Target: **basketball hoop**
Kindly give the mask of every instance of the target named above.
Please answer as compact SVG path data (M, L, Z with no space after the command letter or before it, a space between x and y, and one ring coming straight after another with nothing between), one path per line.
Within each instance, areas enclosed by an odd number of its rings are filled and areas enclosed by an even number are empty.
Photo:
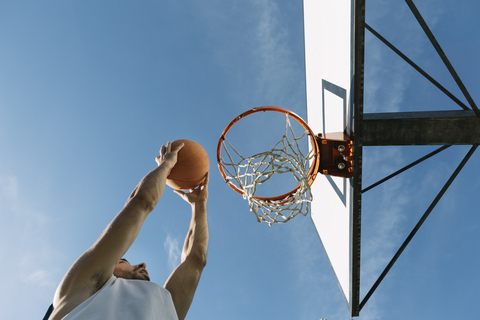
M259 222L266 222L270 225L277 223L284 223L300 213L307 215L309 211L309 203L313 200L309 189L316 177L320 163L320 153L315 135L303 119L294 113L284 108L269 106L265 106L252 109L243 113L230 122L224 130L219 140L217 150L217 161L220 172L229 186L248 200L250 208L255 214ZM285 133L279 142L270 150L247 157L242 156L229 142L226 136L233 125L243 118L254 113L268 111L286 114L286 124ZM261 197L255 195L257 186L265 182L274 174L285 173L293 174L299 185L288 193L274 197ZM310 139L311 151L304 155L299 146L299 141L304 138ZM296 136L290 123L290 119L296 120L305 130L299 137ZM241 160L234 161L229 149ZM221 157L222 148L225 152L225 159Z

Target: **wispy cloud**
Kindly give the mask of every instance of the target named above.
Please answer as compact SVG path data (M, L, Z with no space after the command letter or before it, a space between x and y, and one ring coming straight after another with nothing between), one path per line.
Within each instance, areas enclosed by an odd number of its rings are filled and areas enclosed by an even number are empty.
M167 252L168 256L168 264L171 269L173 269L178 265L180 261L181 251L180 243L179 243L178 239L173 238L171 235L167 235L167 238L166 238L164 243L164 247Z
M22 277L22 281L26 283L28 285L49 286L53 284L54 285L52 281L52 272L50 272L46 270L37 270L23 278Z
M410 111L405 109L406 99L413 88L412 84L415 77L423 77L395 53L368 31L366 31L365 56L365 112L387 112ZM389 1L379 0L374 3L375 10L368 10L366 22L415 63L429 73L427 66L431 67L433 50L419 24L406 4L402 2L396 3ZM436 24L443 11L435 3L425 4L426 11L418 7L431 29ZM443 67L440 63L436 68ZM425 54L430 55L425 58ZM429 82L425 80L425 85ZM436 56L433 60L438 59Z
M366 294L395 253L413 226L408 226L414 219L406 216L408 208L412 208L413 199L420 198L434 186L438 184L438 176L428 176L421 180L417 177L414 181L421 181L413 187L411 178L402 174L379 187L364 194L362 198L362 208L369 208L368 214L362 214L362 239L361 292ZM422 106L413 105L409 96L415 84L416 71L366 30L365 103L365 112L388 112L411 111ZM375 10L369 10L366 22L422 68L422 62L428 61L423 56L429 49L430 45L406 3L393 4L389 1L380 0L375 2ZM371 180L364 187L384 177L405 165L404 150L400 147L367 149L364 153L363 170L364 181ZM429 9L437 7L434 3L424 4L429 10L418 8L431 27L437 23L442 9ZM363 315L369 314L375 310L375 300L371 299L366 306L371 305L371 309L367 308ZM379 311L372 315L367 318L375 319Z
M6 203L12 203L17 201L18 197L18 185L17 180L15 177L11 176L2 176L4 177L0 177L0 194L4 199Z
M215 64L219 65L225 73L225 81L231 82L235 87L231 94L237 95L242 103L275 103L291 109L295 106L303 107L305 93L304 86L304 70L303 59L298 59L303 47L303 37L301 25L301 16L292 18L292 12L284 12L277 2L272 0L255 0L253 1L231 1L227 2L213 1L207 6L199 5L196 15L201 19L202 27L206 28L206 41L211 49L211 53ZM290 27L292 21L298 21L298 34L292 34ZM218 10L228 6L228 10Z
M295 43L299 44L303 43L292 40L296 37L302 38L303 34L291 34L292 30L287 28L285 21L287 18L280 10L276 1L268 0L264 0L255 2L260 14L255 29L255 47L254 54L259 58L260 78L256 79L257 84L261 95L267 99L274 101L283 100L287 108L291 108L303 101L304 94L304 81L293 81L295 84L292 88L292 79L303 80L304 70L303 60L295 60Z
M52 297L58 281L58 269L57 265L60 256L49 239L51 222L47 216L37 209L31 209L32 205L31 201L23 194L20 181L17 177L10 175L2 175L0 179L0 210L1 214L0 233L0 256L7 261L1 268L1 273L12 275L4 279L4 285L8 288L15 288L6 296L1 299L7 302L9 297L21 294L25 299L35 301L40 297L48 302Z
M375 282L413 228L448 177L443 174L439 175L438 172L450 172L454 169L431 159L399 175L379 186L363 194L362 203L361 299L367 293ZM364 176L369 176L370 183L385 177L409 163L414 147L372 147L364 149ZM362 312L362 319L381 319L384 308L379 306L390 303L388 298L374 293ZM386 277L380 287L389 286L385 283L396 283L399 279Z

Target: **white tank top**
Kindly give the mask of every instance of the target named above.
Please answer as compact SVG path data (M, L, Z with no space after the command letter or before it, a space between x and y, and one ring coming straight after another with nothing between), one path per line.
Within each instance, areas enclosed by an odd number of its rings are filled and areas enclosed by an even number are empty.
M169 291L157 284L143 280L132 280L120 278L112 276L99 291L83 302L63 318L63 320L119 320L124 319L129 320L133 319L138 320L178 320L175 308Z

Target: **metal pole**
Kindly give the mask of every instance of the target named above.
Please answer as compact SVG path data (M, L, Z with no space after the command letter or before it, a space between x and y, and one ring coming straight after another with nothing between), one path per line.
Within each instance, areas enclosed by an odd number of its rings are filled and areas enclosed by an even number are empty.
M451 176L420 220L406 239L395 255L380 276L364 298L360 304L360 311L365 304L379 285L404 250L427 218L454 180L475 151L479 145L474 145Z
M415 17L419 23L432 44L457 84L477 116L480 117L480 111L474 102L472 98L463 84L463 83L453 67L445 54L426 23L418 10L414 4L412 0L405 0L407 4L410 8Z

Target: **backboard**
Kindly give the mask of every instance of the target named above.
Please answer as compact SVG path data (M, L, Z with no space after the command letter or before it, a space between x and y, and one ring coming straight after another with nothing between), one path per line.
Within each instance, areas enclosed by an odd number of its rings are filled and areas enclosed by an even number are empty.
M355 130L354 119L354 98L355 91L363 96L362 92L354 88L355 68L355 19L356 13L355 0L303 0L306 79L307 123L316 134L321 133L345 132L354 142L354 153L361 150L361 146L357 147L354 135ZM319 174L312 186L313 201L311 209L311 216L339 286L352 316L358 315L359 295L360 229L360 173L361 167L358 162L354 164L354 178L342 178ZM363 83L363 75L357 74Z

